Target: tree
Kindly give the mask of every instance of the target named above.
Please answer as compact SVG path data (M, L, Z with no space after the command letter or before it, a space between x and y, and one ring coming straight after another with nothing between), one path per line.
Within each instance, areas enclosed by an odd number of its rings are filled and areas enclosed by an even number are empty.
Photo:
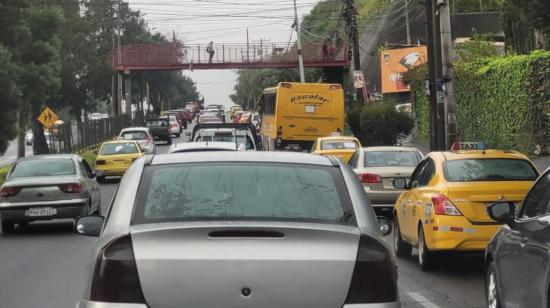
M381 103L383 104L371 105L367 105L363 107L360 113L360 125L361 131L355 134L360 138L362 143L369 146L384 145L395 145L399 139L408 136L414 126L414 121L406 112L399 112L395 109L395 105L391 103Z
M550 49L550 7L547 0L531 0L527 1L521 0L503 0L503 22L506 35L507 44L512 47L517 52L526 54L535 49Z

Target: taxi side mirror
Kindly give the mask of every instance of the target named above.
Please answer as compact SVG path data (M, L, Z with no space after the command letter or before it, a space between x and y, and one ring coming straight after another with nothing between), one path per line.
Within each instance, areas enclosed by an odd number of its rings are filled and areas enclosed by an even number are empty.
M392 183L393 187L397 189L409 189L408 185L407 180L406 178L397 178L392 181Z

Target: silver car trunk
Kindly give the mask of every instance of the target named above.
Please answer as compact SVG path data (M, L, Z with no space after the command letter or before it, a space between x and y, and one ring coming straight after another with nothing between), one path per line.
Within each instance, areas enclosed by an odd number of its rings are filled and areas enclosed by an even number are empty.
M76 175L71 175L67 176L53 176L33 177L17 178L9 179L5 184L5 186L12 187L18 187L22 190L15 196L7 198L12 202L21 202L44 201L60 200L61 199L68 198L71 194L66 193L61 190L58 185L72 183L78 183L79 181Z
M262 222L212 222L208 223L178 223L132 226L131 233L135 256L142 288L147 304L152 308L209 307L256 307L269 308L294 307L329 308L341 307L345 300L354 269L359 239L359 230L354 227L336 225Z

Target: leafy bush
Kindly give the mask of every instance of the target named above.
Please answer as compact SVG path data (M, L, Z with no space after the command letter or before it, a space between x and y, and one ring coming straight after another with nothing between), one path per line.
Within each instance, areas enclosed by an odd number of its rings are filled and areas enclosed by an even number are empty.
M359 119L360 127L359 133L354 131L363 144L368 146L383 145L393 145L397 143L397 139L407 136L411 131L414 125L413 119L406 112L398 112L393 104L389 103L381 103L383 104L369 105L365 105L361 110Z
M457 109L457 116L460 138L465 141L474 140L484 141L487 145L494 148L514 149L532 154L538 146L544 149L549 139L550 127L549 119L550 91L550 51L538 51L528 55L502 57L466 63L458 67L456 87Z

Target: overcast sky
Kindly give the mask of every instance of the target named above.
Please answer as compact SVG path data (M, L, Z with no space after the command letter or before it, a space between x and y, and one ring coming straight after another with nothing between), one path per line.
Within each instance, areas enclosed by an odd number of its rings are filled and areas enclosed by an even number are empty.
M206 44L211 41L218 45L224 43L246 43L246 31L248 27L250 42L265 40L272 42L289 42L294 13L292 0L128 0L128 1L133 9L138 9L142 12L150 27L153 32L160 32L171 39L174 32L177 38L188 44ZM229 95L233 93L233 88L235 84L236 72L228 70L207 70L194 72L184 71L184 74L191 76L196 83L201 94L205 96L207 103L216 103L231 105ZM319 0L296 0L300 18L310 10ZM293 42L296 38L295 32L292 38Z

